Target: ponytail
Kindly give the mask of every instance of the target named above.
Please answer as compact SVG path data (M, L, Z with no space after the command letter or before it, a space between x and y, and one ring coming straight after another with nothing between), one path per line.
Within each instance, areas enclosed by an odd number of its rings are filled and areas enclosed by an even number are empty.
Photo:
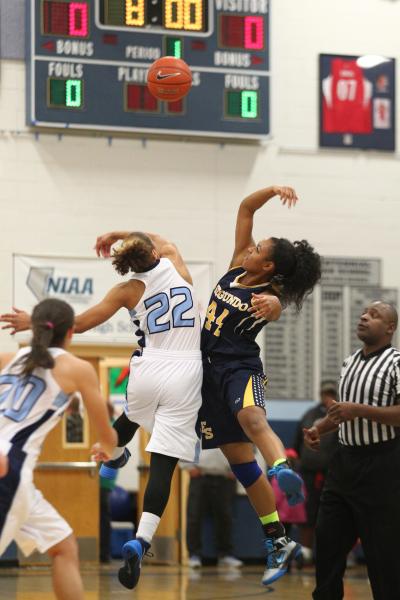
M74 321L74 313L72 308L66 302L56 299L46 299L35 306L31 316L33 336L31 342L31 351L23 357L23 366L21 375L26 376L30 375L34 369L39 368L50 369L54 367L54 360L47 348L54 346L59 346L64 342L67 331L73 327Z
M296 241L293 244L284 238L272 238L274 245L273 255L270 257L275 263L275 273L270 283L275 283L281 290L281 297L284 304L288 305L295 304L297 311L300 311L305 298L312 292L314 287L321 277L321 260L319 254L315 252L313 248L306 240Z
M153 243L147 235L141 232L134 232L127 237L119 248L114 251L112 263L117 272L121 275L125 275L131 271L138 273L147 271L154 263L155 259L153 253L154 247Z

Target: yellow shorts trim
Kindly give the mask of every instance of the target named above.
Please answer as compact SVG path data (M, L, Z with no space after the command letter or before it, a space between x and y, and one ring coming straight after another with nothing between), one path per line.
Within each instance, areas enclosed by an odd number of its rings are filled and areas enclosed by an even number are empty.
M250 376L250 377L246 386L243 403L243 408L250 406L254 406L255 404L253 390L253 376Z

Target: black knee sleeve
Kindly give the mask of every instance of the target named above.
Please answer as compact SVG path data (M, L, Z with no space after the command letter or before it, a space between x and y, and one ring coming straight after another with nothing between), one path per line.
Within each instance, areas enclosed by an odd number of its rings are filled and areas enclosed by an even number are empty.
M172 478L178 459L176 458L155 453L151 454L149 479L144 496L143 511L152 513L161 517L167 504L169 497Z
M122 447L126 446L132 439L139 426L138 424L129 420L123 412L113 424L113 428L116 430L118 437L118 441L117 446Z

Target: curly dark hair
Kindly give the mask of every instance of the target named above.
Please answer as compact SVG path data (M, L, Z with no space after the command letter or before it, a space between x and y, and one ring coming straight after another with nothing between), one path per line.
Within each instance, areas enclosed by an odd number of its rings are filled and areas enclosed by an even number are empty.
M138 273L146 271L156 261L152 252L155 248L149 236L141 232L133 232L127 237L119 248L114 251L112 263L118 273L124 275L131 271Z
M74 324L74 312L71 306L67 303L61 300L54 298L50 298L42 301L35 306L32 313L31 318L33 336L31 342L31 351L22 358L23 366L21 374L24 376L30 375L34 369L39 367L49 369L54 368L54 360L48 350L49 347L56 347L62 345L68 330L72 328Z
M275 272L271 282L277 284L281 291L281 296L282 300L285 305L295 304L297 311L301 309L304 300L312 291L314 287L321 277L321 259L319 255L314 249L306 240L296 241L293 244L288 240L284 238L276 238L272 237L273 249L269 257L275 264Z

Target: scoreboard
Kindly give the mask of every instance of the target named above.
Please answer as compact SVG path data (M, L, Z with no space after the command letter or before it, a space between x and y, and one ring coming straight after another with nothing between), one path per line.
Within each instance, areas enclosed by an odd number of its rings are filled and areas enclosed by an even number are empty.
M142 133L158 133L206 136L222 138L263 139L269 134L270 63L269 50L269 0L27 0L29 25L27 29L28 124L33 126ZM168 103L158 100L151 95L146 86L147 71L152 62L165 54L181 58L192 68L193 87L185 99Z

